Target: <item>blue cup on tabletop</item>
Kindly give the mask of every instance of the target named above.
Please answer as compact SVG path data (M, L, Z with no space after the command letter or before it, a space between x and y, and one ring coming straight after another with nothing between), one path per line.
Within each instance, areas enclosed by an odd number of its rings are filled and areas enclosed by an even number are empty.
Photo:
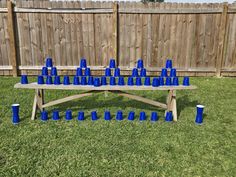
M123 115L122 111L117 111L116 118L116 120L120 121L123 120Z
M47 76L48 74L48 68L47 67L43 67L42 70L42 74L43 76Z
M38 78L37 83L41 85L42 84L44 84L44 77L41 75L39 75Z
M52 119L56 121L60 119L59 112L58 110L54 110L53 113Z
M101 85L107 85L107 81L106 76L102 76L101 79Z
M94 79L94 86L97 87L101 86L101 84L100 77L99 79L98 77Z
M183 85L185 86L189 86L190 84L189 77L185 76L183 79Z
M78 118L77 116L78 121L82 121L85 120L84 113L83 111L79 111L78 114Z
M151 81L150 77L145 77L144 84L146 86L150 86L151 85Z
M51 76L57 76L57 68L56 67L52 67L51 72Z
M139 120L142 121L146 120L146 113L144 112L140 112L140 116Z
M120 68L115 68L114 75L116 77L120 77Z
M78 67L80 68L77 68L76 72L76 76L83 76L83 73L82 68Z
M28 84L28 79L27 75L21 75L21 84Z
M167 61L166 59L166 68L172 68L172 60L168 59Z
M141 77L136 77L136 86L141 86L142 85L142 81Z
M165 121L168 122L174 121L173 120L173 116L171 111L170 111L166 113Z
M80 68L86 68L87 66L86 59L82 58L80 61Z
M129 86L133 86L134 85L134 81L132 76L128 77L128 84Z
M70 80L69 76L64 76L63 84L66 85L70 85Z
M142 58L141 60L140 58L137 63L137 68L143 68L144 67L143 62Z
M92 111L91 113L91 117L92 121L94 121L98 120L97 112L96 111Z
M66 110L65 116L65 120L70 121L68 120L72 120L72 111L70 110Z
M140 76L142 77L146 77L146 69L144 68L142 68L140 72Z
M164 78L163 77L159 77L159 82L160 86L164 86L165 85Z
M173 85L175 86L179 86L179 81L178 77L174 77L173 80Z
M151 115L151 121L153 122L158 121L158 116L157 112L152 112Z
M110 68L106 68L105 71L105 76L108 76L106 77L111 76L111 69Z
M49 76L49 74L46 78L46 83L47 85L51 85L53 83L52 80L52 76Z
M159 79L156 77L154 77L152 82L152 86L155 87L159 87L160 85Z
M116 67L115 60L116 59L110 59L109 68L115 68Z
M138 71L138 69L137 68L133 68L132 73L132 77L138 77L139 76Z
M104 120L108 121L111 120L111 116L110 111L105 111L104 114Z
M116 85L116 78L112 76L111 78L110 76L110 85L112 86Z
M197 105L197 113L195 121L196 124L202 124L203 122L203 114L204 106L202 105Z
M91 76L91 72L90 68L85 68L85 76Z
M52 57L51 59L51 57L47 57L46 60L46 67L53 67Z
M128 116L128 120L131 121L133 121L135 118L135 112L131 111L130 111Z
M74 76L73 81L73 85L79 85L80 84L79 79L79 77L78 76Z
M42 111L41 114L41 121L47 121L48 119L48 112L46 111Z
M12 123L15 125L19 123L20 122L19 111L19 106L21 105L17 104L13 104L11 105L12 107Z
M82 76L81 79L81 85L87 85L87 78L84 76Z
M174 68L173 67L170 71L170 77L176 77L176 69Z
M161 73L161 77L167 77L168 76L167 71L167 69L166 68L162 68Z
M89 76L88 79L88 85L93 85L94 83L94 81L93 76Z
M169 86L173 85L172 84L172 80L171 77L166 77L166 84L164 85Z
M123 78L122 76L118 78L118 85L120 86L124 86L125 85L124 76Z
M60 85L61 84L60 80L60 76L55 76L54 81L54 85Z

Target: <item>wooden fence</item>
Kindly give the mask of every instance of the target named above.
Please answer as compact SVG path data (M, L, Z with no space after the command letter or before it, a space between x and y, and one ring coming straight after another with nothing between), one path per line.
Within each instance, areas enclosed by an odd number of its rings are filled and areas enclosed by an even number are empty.
M236 5L228 4L188 4L166 3L136 3L122 2L118 3L96 2L52 2L39 0L37 1L17 1L15 5L10 1L0 1L0 75L15 75L24 73L31 74L38 74L44 62L45 57L51 56L61 72L61 74L73 74L75 69L79 64L80 58L85 57L92 70L101 71L108 63L110 58L115 58L122 70L123 74L129 73L134 66L137 59L142 58L150 74L154 74L158 73L165 63L166 58L172 58L175 66L180 71L178 75L188 75L193 76L197 75L204 76L215 75L232 76L236 76Z

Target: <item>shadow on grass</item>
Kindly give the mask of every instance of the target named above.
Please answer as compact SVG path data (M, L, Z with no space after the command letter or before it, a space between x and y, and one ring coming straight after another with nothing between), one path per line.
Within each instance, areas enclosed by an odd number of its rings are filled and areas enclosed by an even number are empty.
M197 100L191 101L189 100L189 96L186 95L179 98L177 98L177 112L178 118L181 112L182 111L186 108L191 107L197 107L195 106L199 103L198 102Z

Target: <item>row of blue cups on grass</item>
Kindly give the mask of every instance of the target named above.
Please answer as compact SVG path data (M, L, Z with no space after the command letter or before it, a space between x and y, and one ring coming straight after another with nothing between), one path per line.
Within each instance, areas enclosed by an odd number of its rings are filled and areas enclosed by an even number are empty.
M60 120L59 110L54 110L52 116L52 120ZM116 120L120 121L124 119L123 112L119 110L116 114ZM47 121L48 119L48 112L46 111L42 111L41 114L41 120L43 121ZM79 111L78 113L77 120L81 121L85 120L85 116L83 111ZM72 111L70 110L66 110L65 117L66 120L72 120ZM153 121L158 121L158 116L157 112L151 112L151 115L150 120ZM104 114L104 120L111 120L112 118L110 111L105 111ZM167 112L166 116L165 117L165 121L167 121L169 122L173 120L172 112ZM91 120L94 121L98 120L99 119L96 111L92 111L91 114ZM141 121L145 121L147 118L147 116L145 112L140 112L139 119ZM128 120L133 121L135 118L135 112L131 111L128 115Z

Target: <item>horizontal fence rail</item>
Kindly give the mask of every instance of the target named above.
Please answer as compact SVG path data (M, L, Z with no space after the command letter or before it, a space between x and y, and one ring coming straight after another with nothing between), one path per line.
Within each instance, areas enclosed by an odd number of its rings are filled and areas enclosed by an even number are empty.
M0 2L0 75L10 75L29 74L34 75L39 73L46 57L51 56L60 73L63 74L74 74L76 68L79 64L80 58L85 57L88 63L95 74L103 74L103 70L108 64L110 58L115 58L118 65L124 74L130 74L132 68L135 67L137 59L142 58L149 73L154 75L158 74L164 65L167 58L172 58L175 67L180 71L180 75L201 76L236 76L236 4L197 4L157 3L123 2L116 3L108 2L53 2L40 0L36 1L16 1L16 3L4 0Z

